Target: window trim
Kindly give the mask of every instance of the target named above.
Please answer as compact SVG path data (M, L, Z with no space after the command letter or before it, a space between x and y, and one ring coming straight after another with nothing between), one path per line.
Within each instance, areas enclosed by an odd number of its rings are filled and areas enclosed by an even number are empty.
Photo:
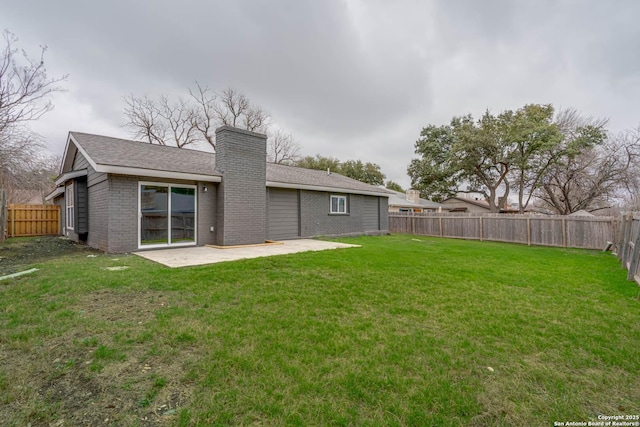
M197 246L198 238L198 223L199 219L198 208L198 184L182 184L160 181L138 181L137 190L137 198L138 205L137 209L138 249L162 248L166 248L184 246ZM194 238L193 242L181 242L177 243L171 241L171 223L169 219L168 224L168 236L167 243L142 245L142 230L141 226L142 212L141 188L146 185L151 186L158 186L167 187L168 193L167 207L170 216L172 206L171 203L171 189L175 187L178 188L188 188L194 190Z
M347 215L349 214L348 203L348 196L346 195L332 195L334 194L330 195L330 207L329 214L332 215ZM337 203L338 211L334 211L333 208L333 200L336 199L339 201ZM344 211L339 211L340 205L340 199L344 199Z
M75 198L74 189L75 185L73 181L65 187L65 217L66 229L70 230L74 230L75 224Z

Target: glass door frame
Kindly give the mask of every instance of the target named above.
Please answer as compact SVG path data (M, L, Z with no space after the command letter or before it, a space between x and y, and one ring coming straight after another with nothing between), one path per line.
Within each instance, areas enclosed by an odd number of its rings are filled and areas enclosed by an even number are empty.
M137 192L138 205L137 209L138 249L163 248L186 246L193 246L197 245L198 220L197 199L197 185L181 184L163 182L145 181L138 181ZM142 221L143 217L142 208L142 186L155 186L167 188L167 243L153 244L142 244ZM194 190L194 236L193 241L181 242L172 243L172 192L172 188L186 188Z

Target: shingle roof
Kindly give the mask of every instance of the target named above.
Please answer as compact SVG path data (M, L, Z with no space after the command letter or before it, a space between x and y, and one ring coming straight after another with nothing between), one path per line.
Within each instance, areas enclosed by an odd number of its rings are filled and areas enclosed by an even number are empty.
M447 204L448 201L453 200L461 201L467 203L480 207L488 209L490 209L489 204L489 203L485 201L472 199L461 197L457 197L453 196L455 197L450 197L442 201L443 204Z
M154 145L142 142L76 132L69 132L72 138L90 158L97 165L113 166L171 172L216 176L222 176L215 169L215 154L209 152L165 146ZM384 195L391 194L386 190L334 173L329 174L325 171L313 170L275 164L267 163L266 170L266 181L272 186L281 186L293 188L302 187L320 187L339 190L348 190L352 192L373 193Z
M385 195L389 193L387 190L364 183L333 172L329 173L327 171L307 169L270 163L267 163L267 182L274 183L295 184L299 185L325 187L338 189L347 189L355 191L368 192L377 192Z
M215 154L208 152L194 150L180 149L175 147L154 145L142 142L76 132L70 132L71 137L75 140L96 164L154 170L207 175L220 175L214 172Z
M406 193L396 191L392 190L387 190L394 194L390 196L388 204L390 206L408 207L412 207L432 209L445 208L443 205L426 199L420 198L419 203L415 203L410 201L406 199Z

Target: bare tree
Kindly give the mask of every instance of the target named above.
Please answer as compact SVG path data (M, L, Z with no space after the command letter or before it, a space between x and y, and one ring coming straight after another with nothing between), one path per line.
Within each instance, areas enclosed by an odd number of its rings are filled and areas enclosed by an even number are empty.
M6 191L9 204L21 201L18 196L26 190L31 190L36 179L33 173L42 166L42 161L46 158L44 145L41 138L27 127L28 123L37 120L54 107L49 98L51 94L63 91L60 85L67 77L53 78L48 77L44 63L45 47L41 47L40 57L35 60L30 58L24 50L18 50L15 45L19 39L6 29L3 33L5 45L0 57L0 187Z
M194 110L195 114L193 118L195 127L198 131L203 139L215 150L215 138L213 132L217 122L216 109L216 105L217 99L215 94L207 87L201 86L199 82L196 82L197 91L189 89L190 94L197 106Z
M124 97L125 106L124 113L128 120L125 126L131 128L135 138L140 138L151 144L166 145L165 140L166 140L167 126L163 119L157 102L146 96L138 98L131 95L128 97Z
M638 153L640 150L640 125L635 128L619 135L618 138L632 153L630 161L630 165L627 170L625 178L623 181L624 187L621 191L620 197L621 203L620 203L623 208L636 211L640 210L640 156Z
M550 168L537 195L543 206L551 209L559 214L565 215L581 210L593 211L608 208L615 204L623 192L632 189L634 173L632 166L637 163L640 156L640 148L638 141L627 137L627 133L615 136L609 135L603 143L584 147L578 152L568 153Z
M197 115L192 105L180 97L175 103L170 102L167 96L163 95L160 99L158 106L160 116L163 120L167 129L170 134L167 139L171 138L173 144L180 148L198 141L198 129L196 125L196 119Z
M266 131L266 127L270 118L269 114L257 106L252 104L244 95L231 88L228 88L217 95L218 102L215 105L215 110L220 124L236 127L241 125L246 129L251 131L262 132Z
M124 113L128 120L125 126L131 128L135 137L143 139L147 142L165 145L175 145L181 148L185 146L199 141L206 142L215 150L215 136L213 132L216 126L225 125L244 128L251 131L266 132L270 116L261 108L251 103L247 97L231 88L225 90L218 94L213 93L209 88L196 81L196 89L189 89L190 98L186 99L178 98L177 102L172 103L166 95L161 96L157 101L146 96L139 98L132 96L124 98L125 106Z
M274 163L290 165L295 163L300 157L300 146L294 139L291 133L287 133L280 129L269 136L267 146L267 160Z
M53 93L63 91L58 84L67 79L66 75L59 78L48 78L44 63L44 58L47 48L42 46L40 56L37 60L31 59L24 50L20 51L14 46L18 40L16 36L7 30L3 30L5 45L0 58L0 133L4 133L8 128L38 119L53 108L53 104L46 98Z

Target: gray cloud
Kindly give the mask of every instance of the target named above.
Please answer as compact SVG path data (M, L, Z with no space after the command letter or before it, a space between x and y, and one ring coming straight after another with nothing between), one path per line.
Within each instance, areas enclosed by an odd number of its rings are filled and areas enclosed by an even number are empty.
M60 151L68 129L77 129L125 136L122 97L132 93L137 95L182 94L196 80L217 90L233 86L271 112L278 125L288 128L303 146L303 153L331 155L344 159L358 158L379 163L388 177L407 185L406 168L413 153L413 144L423 126L447 122L453 115L519 107L530 102L550 102L557 106L574 107L589 115L610 117L615 131L639 124L637 101L640 96L640 29L634 21L640 14L640 3L633 0L603 1L559 1L467 0L423 2L408 0L389 2L379 0L285 1L139 1L86 2L77 0L16 2L0 0L0 27L12 29L31 50L39 44L48 44L47 64L51 75L70 74L67 93L56 96L57 109L35 126L46 136L53 151Z

